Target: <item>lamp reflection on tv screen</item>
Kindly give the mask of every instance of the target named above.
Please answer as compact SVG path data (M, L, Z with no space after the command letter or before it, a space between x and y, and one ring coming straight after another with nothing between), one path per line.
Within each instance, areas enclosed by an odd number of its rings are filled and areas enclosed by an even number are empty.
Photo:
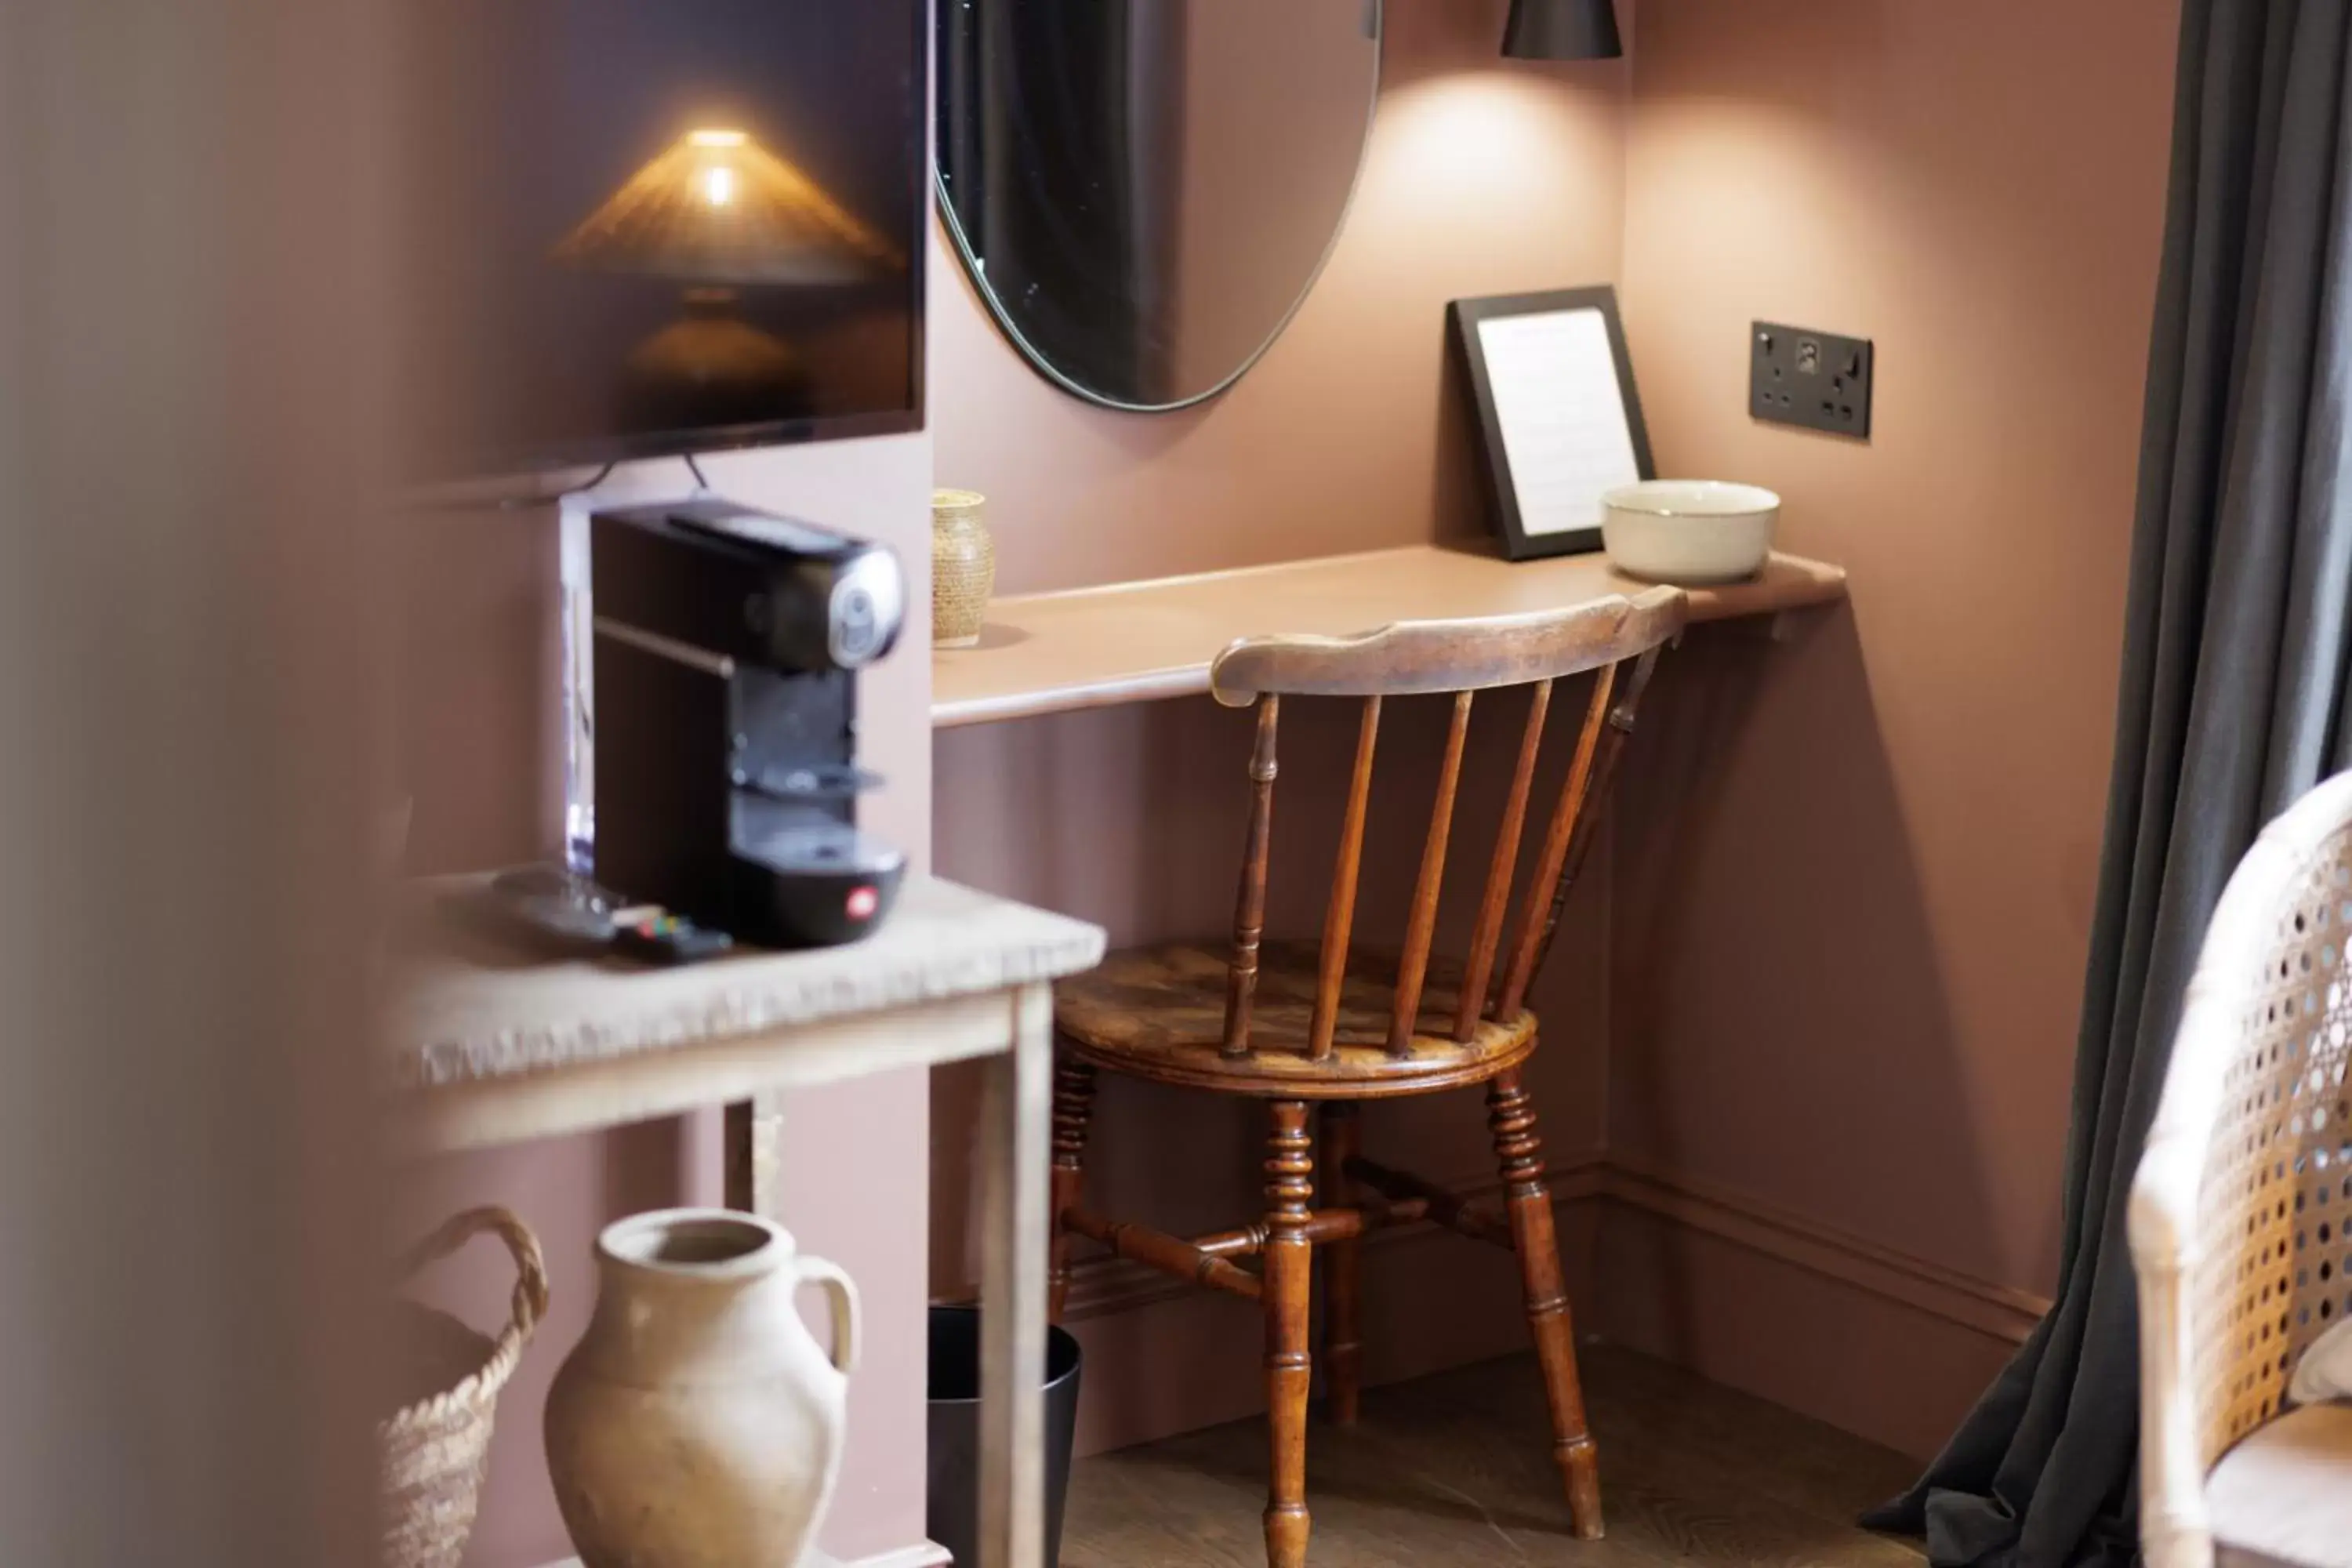
M920 222L925 195L922 7L914 0L436 0L422 7L404 258L416 269L417 321L402 323L415 465L429 477L458 477L756 440L911 428L919 424Z

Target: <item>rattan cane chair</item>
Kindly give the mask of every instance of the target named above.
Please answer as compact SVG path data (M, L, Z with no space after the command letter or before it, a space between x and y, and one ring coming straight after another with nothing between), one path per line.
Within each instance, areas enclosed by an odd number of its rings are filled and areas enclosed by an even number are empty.
M1272 1454L1265 1538L1271 1568L1300 1568L1310 1528L1304 1487L1311 1248L1328 1247L1325 1352L1328 1405L1339 1421L1354 1419L1359 1392L1358 1237L1381 1225L1424 1217L1517 1251L1554 1423L1555 1448L1578 1535L1602 1533L1597 1461L1582 1413L1570 1324L1533 1110L1519 1070L1537 1045L1537 1019L1525 1005L1662 646L1682 628L1688 603L1680 590L1663 588L1564 611L1471 621L1400 624L1354 638L1278 637L1242 640L1217 659L1212 683L1220 701L1257 709L1250 816L1233 936L1115 953L1095 973L1064 984L1057 998L1054 1312L1067 1296L1070 1235L1081 1235L1184 1279L1263 1301ZM1272 1123L1265 1219L1243 1230L1189 1240L1096 1215L1082 1205L1082 1166L1097 1069L1268 1101ZM1321 943L1262 942L1281 701L1306 696L1360 699L1361 723ZM1351 944L1359 869L1383 699L1440 692L1454 696L1452 720L1401 952L1376 952ZM1517 685L1534 690L1466 954L1457 962L1433 956L1438 899L1475 694ZM1362 1100L1486 1085L1490 1126L1506 1187L1503 1215L1465 1205L1443 1187L1359 1158L1357 1111ZM1523 831L1554 682L1590 670L1597 674L1575 752L1527 887L1506 932ZM1319 1104L1324 1200L1318 1208L1308 1105Z
M2129 1217L2142 1319L2142 1547L2151 1568L2294 1563L2298 1568L2352 1568L2352 1405L2283 1406L2294 1363L2319 1335L2352 1313L2352 1086L2347 1080L2352 1037L2352 773L2324 783L2269 826L2236 869L2216 910L2191 982L2156 1121L2134 1184Z

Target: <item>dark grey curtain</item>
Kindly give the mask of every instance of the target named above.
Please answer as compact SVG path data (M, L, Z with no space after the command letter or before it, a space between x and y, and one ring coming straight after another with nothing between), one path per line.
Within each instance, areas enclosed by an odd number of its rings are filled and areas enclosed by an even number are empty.
M1868 1521L1927 1537L1931 1563L2038 1568L2130 1563L2136 1551L2137 1411L2137 1316L2125 1225L2126 1196L2161 1087L2184 991L2209 915L2228 876L2263 823L2326 774L2347 767L2347 599L2352 599L2352 446L2345 404L2352 363L2352 197L2346 103L2348 0L2186 0L2183 16L2168 226L2153 339L2114 769L2079 1046L2064 1201L2066 1245L2056 1306L1913 1491Z

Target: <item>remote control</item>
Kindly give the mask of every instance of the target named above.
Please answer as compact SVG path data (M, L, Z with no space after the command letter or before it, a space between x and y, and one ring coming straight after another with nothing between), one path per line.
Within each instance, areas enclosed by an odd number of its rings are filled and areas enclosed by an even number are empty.
M673 965L698 962L723 955L732 950L733 939L727 933L700 927L686 918L664 912L640 912L641 919L616 926L612 942L615 952L656 963Z

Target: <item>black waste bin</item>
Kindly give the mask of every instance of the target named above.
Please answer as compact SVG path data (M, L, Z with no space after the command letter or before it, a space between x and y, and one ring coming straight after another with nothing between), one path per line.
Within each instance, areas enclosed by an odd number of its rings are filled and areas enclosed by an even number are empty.
M980 1312L975 1307L932 1306L929 1313L927 1531L931 1540L952 1553L957 1568L977 1568L978 1510L980 1466L979 1405L981 1370ZM1045 1393L1045 1568L1056 1568L1072 1456L1080 1380L1080 1351L1076 1340L1057 1326L1048 1331Z

